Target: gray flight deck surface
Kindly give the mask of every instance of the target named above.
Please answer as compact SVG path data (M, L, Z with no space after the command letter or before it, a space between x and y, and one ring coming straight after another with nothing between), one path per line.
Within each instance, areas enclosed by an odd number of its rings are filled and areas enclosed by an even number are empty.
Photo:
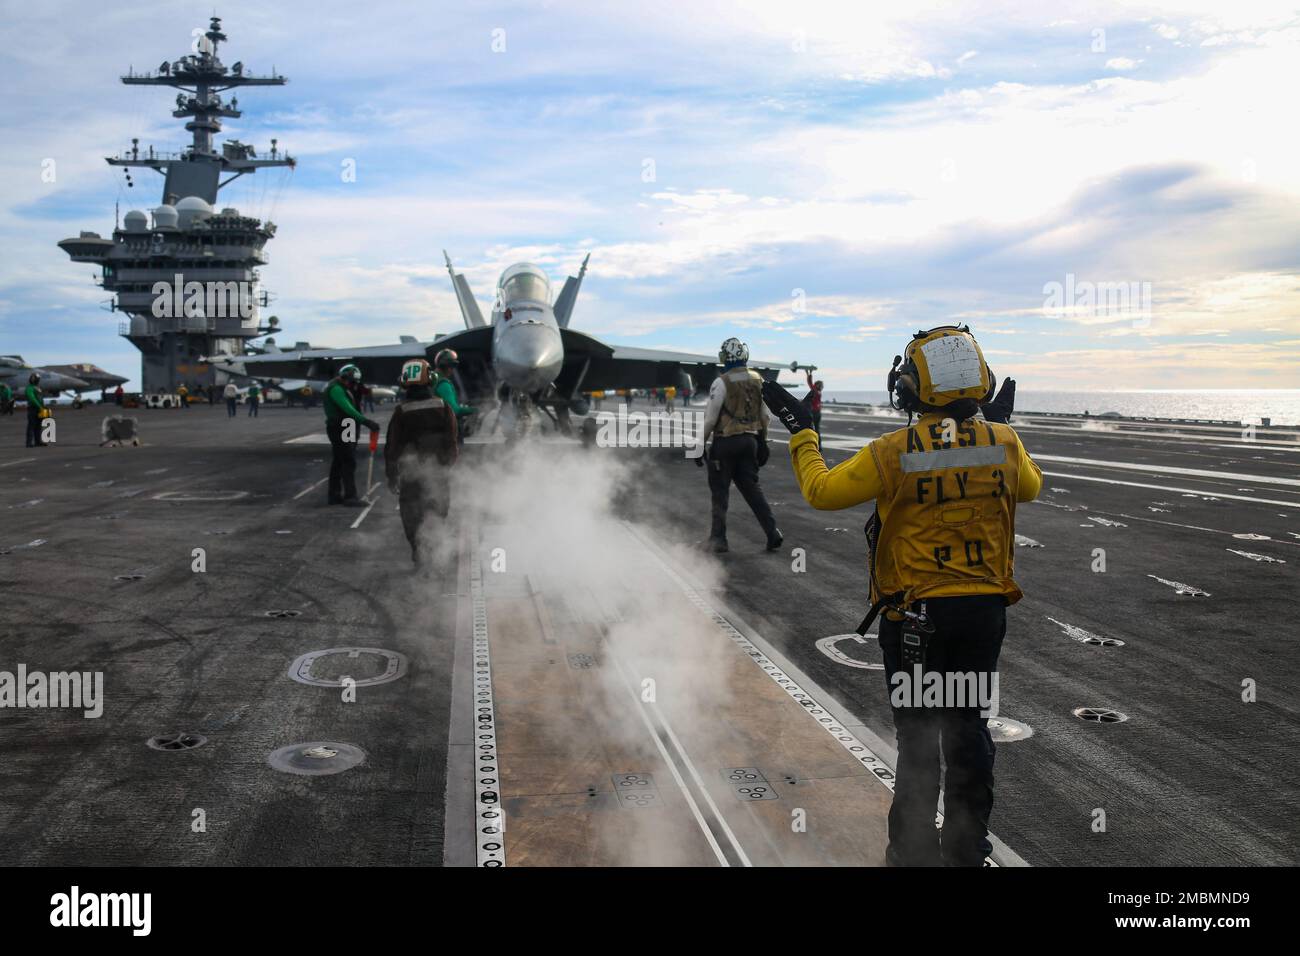
M104 671L106 704L98 720L68 709L0 709L0 864L441 864L474 825L466 780L447 780L458 634L463 644L469 571L454 559L442 576L410 570L392 495L380 490L372 512L325 506L326 444L287 441L323 432L319 411L265 407L257 420L203 405L183 410L138 410L144 447L98 448L102 407L57 410L59 444L35 451L22 448L23 417L0 418L0 671ZM1299 680L1300 450L1293 432L1248 443L1237 436L1160 427L1136 435L1019 416L1013 424L1047 473L1042 500L1018 508L1017 532L1042 546L1018 548L1016 575L1027 597L1012 609L1001 661L1001 714L1032 727L1032 736L999 745L993 832L1030 865L1295 864L1300 858ZM787 541L771 555L740 496L734 492L721 604L871 732L893 741L882 674L833 660L815 642L852 631L864 611L865 506L844 512L814 512L800 497L780 442L762 479ZM619 494L619 512L670 542L704 538L710 509L704 473L673 450L556 449L557 453L622 456L642 466ZM290 681L289 666L304 653L337 647L377 647L407 655L408 671L390 684L358 688L356 703L342 704L339 691ZM267 761L280 746L313 741L344 741L365 749L365 763L338 775L313 777L278 772ZM829 408L823 423L832 463L901 421ZM145 746L149 737L178 731L207 737L196 750L168 754ZM1126 723L1083 722L1070 713L1081 706L1122 711ZM879 661L876 647L846 639L833 645L845 658ZM792 572L792 548L806 549L807 572ZM193 548L206 549L207 573L192 572ZM1084 643L1087 634L1124 641L1123 647ZM1241 701L1246 679L1257 683L1257 702ZM1209 593L1187 596L1156 577ZM1092 832L1096 809L1105 811L1105 833ZM1105 551L1105 573L1093 571L1095 548ZM207 832L190 826L201 808Z

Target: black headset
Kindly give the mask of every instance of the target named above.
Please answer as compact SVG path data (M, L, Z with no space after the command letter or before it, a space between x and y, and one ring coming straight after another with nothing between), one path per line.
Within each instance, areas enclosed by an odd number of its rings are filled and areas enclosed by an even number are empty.
M924 407L919 392L919 370L911 357L904 364L902 355L895 355L887 380L890 406L899 411L907 411L910 416ZM992 399L995 393L996 377L986 361L985 366L989 370L990 386L985 396L979 400L961 399L949 405L973 402L973 406L963 406L960 411L969 410L969 414L957 416L963 419L972 416L979 407ZM913 336L913 342L944 330L970 334L969 325L942 325L928 330L918 330Z

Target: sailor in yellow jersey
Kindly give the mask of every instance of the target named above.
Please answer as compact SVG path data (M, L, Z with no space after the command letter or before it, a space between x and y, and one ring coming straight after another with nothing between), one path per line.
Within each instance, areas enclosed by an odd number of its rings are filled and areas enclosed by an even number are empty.
M987 728L988 706L996 704L996 667L1006 625L1006 607L1023 597L1013 577L1015 505L1038 496L1043 477L1008 422L1014 403L1015 381L1008 380L993 399L995 380L969 328L945 326L916 334L889 374L890 404L909 413L909 425L875 439L848 461L827 469L808 407L773 382L763 384L764 402L792 433L789 452L804 499L820 510L837 510L875 501L877 508L868 523L871 609L858 631L863 634L883 609L879 636L898 742L895 795L889 818L888 864L981 866L992 848L986 830L993 802L994 746ZM934 825L940 786L940 749L946 766L942 833ZM977 701L952 691L980 687Z

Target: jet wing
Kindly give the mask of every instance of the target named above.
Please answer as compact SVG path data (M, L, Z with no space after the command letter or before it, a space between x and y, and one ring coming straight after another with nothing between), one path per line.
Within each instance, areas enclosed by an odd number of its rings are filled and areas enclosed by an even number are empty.
M396 383L403 363L410 358L424 358L442 340L436 339L432 342L403 342L396 344L343 349L313 349L240 356L212 356L207 359L215 368L238 375L261 378L328 380L345 364L355 364L361 369L365 382Z
M608 346L591 337L570 329L562 329L567 360L556 387L563 393L571 395L575 391L599 391L608 389L682 387L687 376L697 392L707 390L722 369L715 356L623 346ZM775 381L781 370L790 368L789 363L752 361L748 364L765 379Z

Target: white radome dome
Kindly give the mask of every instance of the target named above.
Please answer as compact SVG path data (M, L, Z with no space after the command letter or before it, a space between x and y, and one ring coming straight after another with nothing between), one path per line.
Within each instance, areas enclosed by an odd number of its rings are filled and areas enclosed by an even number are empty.
M205 220L213 215L213 208L209 203L200 197L194 196L187 196L180 200L175 207L179 217L179 224L181 228L187 228L194 222Z
M178 213L176 208L167 204L163 204L153 209L154 229L176 229L178 222Z

